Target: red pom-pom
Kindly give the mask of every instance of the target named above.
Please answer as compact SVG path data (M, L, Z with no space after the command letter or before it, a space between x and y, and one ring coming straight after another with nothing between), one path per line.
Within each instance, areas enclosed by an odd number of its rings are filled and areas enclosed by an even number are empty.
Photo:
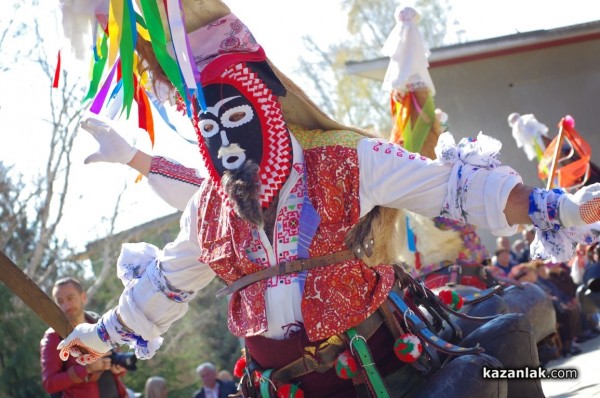
M257 390L260 390L260 383L262 376L262 372L258 371L255 371L254 374L254 385Z
M242 378L243 374L244 376L244 371L246 367L246 360L245 355L242 355L236 362L233 369L233 375L238 378Z
M415 335L407 333L400 336L396 341L394 345L394 351L396 355L401 361L410 363L416 361L422 353L422 347L420 339Z
M350 350L347 349L339 355L335 362L335 369L336 373L340 378L345 379L351 379L357 376L358 372L358 365L355 358L351 354Z
M438 295L441 301L447 306L455 310L460 310L464 304L464 300L457 292L450 290L443 290L438 293Z
M302 390L295 385L293 384L285 384L283 385L277 389L277 398L304 398L304 394Z
M566 115L563 120L564 120L563 124L564 122L565 127L573 129L575 126L575 122L574 118L570 115Z
M438 296L442 302L443 303L448 306L450 306L452 302L452 291L450 290L441 290L438 294Z

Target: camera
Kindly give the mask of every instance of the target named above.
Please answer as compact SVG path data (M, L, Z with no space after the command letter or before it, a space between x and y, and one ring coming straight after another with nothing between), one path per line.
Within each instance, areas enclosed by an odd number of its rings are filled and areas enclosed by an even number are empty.
M114 351L111 351L111 355L109 357L113 365L119 365L129 370L135 371L137 369L136 364L137 358L133 352L126 352L122 353Z

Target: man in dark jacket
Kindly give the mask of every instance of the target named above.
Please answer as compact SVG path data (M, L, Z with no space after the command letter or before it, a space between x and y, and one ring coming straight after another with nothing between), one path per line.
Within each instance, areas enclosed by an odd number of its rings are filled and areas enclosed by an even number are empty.
M203 384L202 388L194 393L194 398L227 398L229 394L235 394L237 391L236 385L230 381L224 381L217 379L216 367L211 362L206 362L199 365L196 369L196 371L201 379Z
M65 363L60 357L57 348L62 339L51 327L45 333L40 343L42 382L44 388L52 397L73 398L122 398L127 397L126 387L120 379L125 373L125 369L118 365L111 365L111 359L107 356L85 366L77 363L74 357L70 357ZM87 297L79 281L73 278L62 278L55 283L52 293L54 299L69 320L74 326L85 322L90 323L97 323L98 315L84 310Z

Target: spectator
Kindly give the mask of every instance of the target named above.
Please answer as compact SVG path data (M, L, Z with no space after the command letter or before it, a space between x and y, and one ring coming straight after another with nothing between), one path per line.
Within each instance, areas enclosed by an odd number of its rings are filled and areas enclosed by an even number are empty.
M496 241L496 251L502 250L506 250L509 254L510 258L510 260L513 264L517 264L518 262L517 256L513 251L511 245L510 239L506 236L499 236Z
M561 339L563 356L574 355L579 354L581 351L574 342L576 337L581 331L581 325L580 310L575 298L571 296L562 290L553 282L550 269L556 267L558 264L547 263L549 264L541 264L538 268L538 278L536 282L551 298L556 312L556 317L558 325L558 329Z
M67 361L61 360L57 346L63 340L51 327L45 333L40 343L42 382L43 388L54 397L71 398L128 398L126 388L120 379L127 371L119 365L112 365L109 357L105 356L88 365L81 365L76 362L76 358L70 356ZM87 296L79 281L74 278L64 278L56 281L52 291L52 297L73 326L85 323L96 323L99 315L85 310Z
M518 257L517 262L521 263L530 261L531 258L530 253L530 247L535 237L535 233L533 225L526 225L522 231L522 236L524 243L524 248L519 259Z
M233 382L234 380L233 375L228 370L222 369L224 370L219 371L217 375L217 378L220 380L225 381L229 381Z
M583 277L584 273L591 261L589 254L588 247L582 244L578 244L576 248L576 254L573 258L570 263L570 274L571 278L575 284L580 285L583 283Z
M202 381L203 387L194 393L194 398L227 398L229 394L235 394L237 391L236 385L231 381L218 380L215 366L211 362L206 362L199 365L196 369L196 371Z
M576 255L570 263L570 275L574 283L578 286L576 294L582 313L582 324L583 330L582 335L578 337L578 341L580 341L597 336L600 332L598 329L598 315L600 308L600 285L599 287L600 265L598 262L598 245L594 244L589 246L583 245L578 245L576 251Z
M510 250L504 248L496 250L495 254L495 258L492 264L494 267L499 268L503 272L503 276L508 276L511 270L516 264L512 259Z
M157 376L152 376L146 380L144 392L144 398L167 398L168 392L166 381L164 378Z
M549 276L551 281L563 292L570 298L574 299L576 295L577 285L572 279L570 275L570 268L564 263L548 263Z
M597 242L588 246L582 244L578 244L576 250L576 255L570 263L571 269L571 278L576 285L587 284L592 279L597 279L597 276L592 277L592 274L596 275L595 271L589 269L600 262L600 246Z
M526 262L530 260L526 259L528 260L523 260L523 254L525 250L527 244L526 243L523 239L518 239L513 242L511 249L515 257L514 259L517 264L525 263Z

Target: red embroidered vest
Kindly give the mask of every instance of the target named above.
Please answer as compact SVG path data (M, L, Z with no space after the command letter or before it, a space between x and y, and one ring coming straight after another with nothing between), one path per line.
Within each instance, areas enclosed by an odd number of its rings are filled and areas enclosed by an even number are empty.
M300 142L304 150L309 198L322 219L309 250L311 256L318 256L346 249L343 237L359 219L359 176L356 143L362 136L347 131L325 132L318 131L295 131L294 135ZM382 304L392 287L395 276L390 265L382 265L370 268L359 259L309 270L306 278L301 306L306 331L310 341L318 341L343 332L363 321ZM209 265L222 280L229 284L244 275L257 271L263 267L252 262L247 258L246 249L251 239L251 225L237 217L229 208L219 193L216 184L206 180L201 187L198 228L200 246L203 252L198 260ZM229 306L228 327L233 334L240 337L257 335L267 330L267 324L264 295L267 283L263 279L233 294Z

